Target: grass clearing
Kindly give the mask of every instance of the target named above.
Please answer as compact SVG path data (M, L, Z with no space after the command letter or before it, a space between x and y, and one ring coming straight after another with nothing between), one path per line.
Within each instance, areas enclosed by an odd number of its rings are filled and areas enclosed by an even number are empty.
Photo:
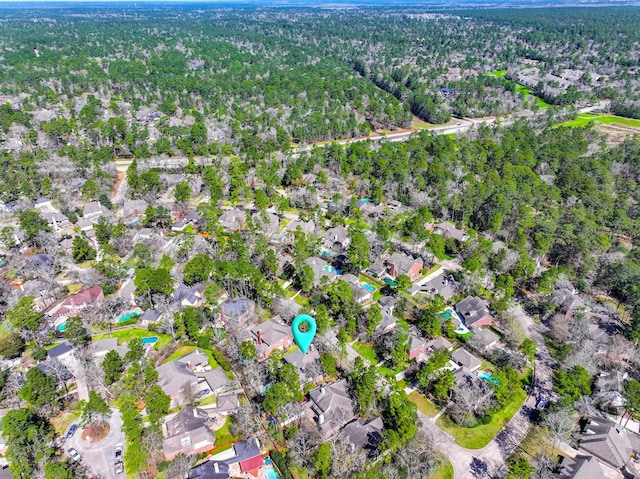
M526 99L530 95L534 96L536 104L540 108L546 108L550 106L547 102L536 96L532 89L524 85L513 80L506 79L507 70L497 70L489 73L489 75L499 78L502 78L506 86L514 86L514 91L522 96Z
M429 418L435 417L439 411L435 404L421 394L417 391L414 391L408 396L410 401L416 404L419 410Z
M181 357L195 350L197 348L194 346L180 346L176 351L167 358L163 363L164 364L168 363Z
M429 477L429 479L454 479L454 469L450 461L445 458L442 463Z
M140 339L146 337L151 337L156 336L160 339L155 344L153 348L160 349L170 342L171 342L171 336L138 328L129 328L116 331L112 331L111 333L103 333L92 336L92 341L98 341L114 337L118 339L118 344L121 345L128 344L132 339L136 338Z
M50 418L50 422L53 426L56 433L56 435L63 435L72 423L73 423L79 418L81 414L80 410L71 410L67 411L64 411L54 418Z
M574 120L560 124L559 126L584 127L589 125L596 121L603 124L620 124L626 126L637 128L640 128L640 120L605 114L582 113Z
M352 344L352 348L361 356L369 361L373 365L378 364L379 360L374 350L373 345L361 343L357 341Z
M216 438L215 440L214 447L222 446L231 442L237 438L230 432L230 427L232 423L232 418L229 416L227 416L225 423L221 428L215 431Z
M492 416L491 421L487 424L482 424L472 428L466 428L458 426L449 418L445 415L441 416L437 421L437 425L442 429L453 436L457 443L462 446L469 449L480 449L487 445L515 414L519 409L526 398L526 391L520 390L514 396L512 402Z

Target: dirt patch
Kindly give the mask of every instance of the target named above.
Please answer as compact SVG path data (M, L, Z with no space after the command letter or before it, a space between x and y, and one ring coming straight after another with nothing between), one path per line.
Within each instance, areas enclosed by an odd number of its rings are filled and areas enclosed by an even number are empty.
M124 180L125 176L125 172L121 171L117 172L116 180L112 188L112 192L111 193L112 199L116 194L119 188L122 181Z
M108 434L110 430L109 424L105 422L106 423L92 423L85 427L82 433L82 440L91 443L91 444L96 443L104 439Z

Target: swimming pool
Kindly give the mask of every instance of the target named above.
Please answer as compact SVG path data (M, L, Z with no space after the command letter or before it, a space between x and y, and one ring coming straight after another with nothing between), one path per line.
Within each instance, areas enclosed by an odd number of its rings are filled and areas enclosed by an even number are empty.
M361 283L363 284L361 286L365 289L371 292L375 292L376 288L373 286L367 283Z
M130 319L136 318L140 316L140 313L137 311L132 311L127 313L119 318L118 318L117 322L120 323L124 322Z
M391 278L385 278L384 280L385 284L386 282L389 286L394 287L396 286L395 280L394 282Z
M267 479L280 479L280 477L273 466L271 465L270 465L265 468L265 474Z
M438 315L446 320L450 319L452 316L452 311L448 309L445 310L445 311L438 313Z
M61 324L56 327L57 331L64 332L66 329L66 322Z
M480 370L479 372L478 370L478 377L479 379L483 379L495 384L499 384L499 380L495 379L491 374L485 371Z
M145 337L140 339L140 342L143 344L152 344L156 343L159 339L157 336L153 336L151 337Z

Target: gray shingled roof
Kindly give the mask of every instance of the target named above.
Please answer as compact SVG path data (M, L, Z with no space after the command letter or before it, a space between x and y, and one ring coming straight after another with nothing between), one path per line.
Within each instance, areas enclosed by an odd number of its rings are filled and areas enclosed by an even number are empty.
M455 350L451 355L452 360L461 366L473 371L475 369L479 368L482 363L482 361L463 348L458 348L460 349Z

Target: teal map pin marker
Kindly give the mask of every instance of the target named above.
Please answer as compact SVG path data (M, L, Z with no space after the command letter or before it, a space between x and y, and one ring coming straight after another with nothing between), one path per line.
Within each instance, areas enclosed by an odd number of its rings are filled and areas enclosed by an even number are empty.
M302 314L294 318L292 325L292 331L295 342L303 353L305 355L316 333L316 322L310 315ZM306 331L300 331L300 327L303 323L307 325Z

